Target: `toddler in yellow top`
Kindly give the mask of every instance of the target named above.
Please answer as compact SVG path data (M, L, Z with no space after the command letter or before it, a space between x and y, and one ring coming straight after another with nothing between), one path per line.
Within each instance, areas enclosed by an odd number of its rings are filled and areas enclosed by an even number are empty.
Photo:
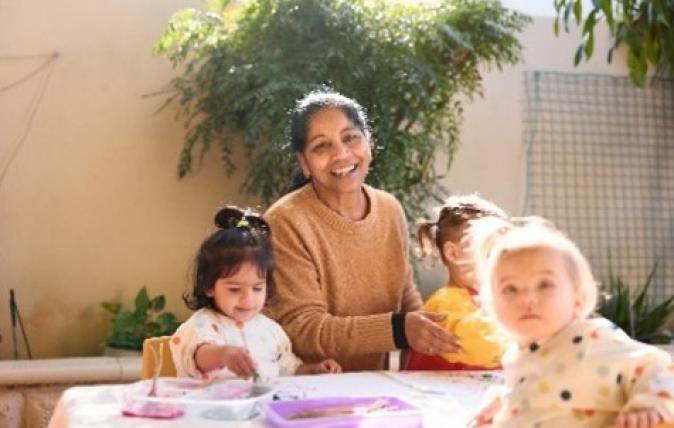
M417 232L420 245L425 256L431 252L434 243L448 272L449 282L430 297L423 307L425 311L442 313L447 316L440 324L457 338L462 348L458 352L435 355L412 351L407 364L407 370L482 370L499 368L502 355L507 345L507 338L495 328L495 323L487 313L481 310L477 298L477 283L473 270L472 255L470 251L470 239L467 232L469 221L486 216L505 218L506 214L501 208L475 194L453 196L447 199L443 205L437 208L439 219L435 222L425 221L419 222Z

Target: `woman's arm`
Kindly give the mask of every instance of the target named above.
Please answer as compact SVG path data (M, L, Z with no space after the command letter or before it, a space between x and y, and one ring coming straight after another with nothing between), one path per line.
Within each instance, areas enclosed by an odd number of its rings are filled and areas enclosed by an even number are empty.
M329 313L328 304L322 291L317 268L306 246L291 225L269 219L272 229L272 238L276 261L274 276L277 297L270 302L264 311L281 324L292 340L298 354L317 358L342 357L386 352L395 349L392 336L391 313L377 313L372 315L352 316L336 316Z
M357 355L387 352L396 349L393 337L391 312L370 315L341 317L330 314L327 309L328 305L323 296L316 269L309 255L296 236L273 229L275 234L275 246L277 265L274 278L276 283L278 298L266 308L267 313L281 324L292 339L297 354L319 358L346 358ZM405 318L405 334L411 347L417 349L423 349L429 353L443 353L457 351L453 336L435 323L435 317L442 319L445 315L416 312L409 312Z
M402 207L392 196L378 193L373 197L378 219L363 232L340 231L332 219L323 220L300 204L270 210L265 217L271 226L276 262L275 280L278 298L272 299L265 312L279 322L291 338L297 353L305 358L316 359L333 357L341 359L369 354L380 354L396 349L393 337L393 311L416 311L421 305L421 299L412 279L412 271L409 261L407 228ZM414 324L422 327L420 332L438 327L429 321ZM339 316L334 313L342 313L351 306L356 309L353 316Z
M405 273L403 277L404 281L401 303L401 311L406 312L417 311L422 307L423 301L419 292L414 282L414 276L412 267L409 261L410 254L409 247L409 233L406 219L403 208L397 200L396 203L398 217L397 221L398 235L403 243L403 252L405 256Z

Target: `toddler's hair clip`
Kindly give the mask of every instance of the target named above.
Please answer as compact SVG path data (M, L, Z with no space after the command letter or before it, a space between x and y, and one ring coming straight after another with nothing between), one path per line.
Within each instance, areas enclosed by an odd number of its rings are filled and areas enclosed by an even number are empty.
M257 233L269 233L269 227L265 221L258 215L247 209L243 210L233 206L226 206L218 211L215 217L215 222L216 226L222 229L236 229L243 232L245 231Z

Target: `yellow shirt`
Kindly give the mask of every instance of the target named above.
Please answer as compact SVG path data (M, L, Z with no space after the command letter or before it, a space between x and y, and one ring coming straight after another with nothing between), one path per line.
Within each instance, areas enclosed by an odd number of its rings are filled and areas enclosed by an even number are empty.
M510 343L507 337L497 326L495 320L477 306L473 298L467 289L455 286L451 283L435 292L424 305L422 310L443 313L447 315L439 324L457 337L462 348L460 352L443 354L442 357L450 363L457 363L488 368L500 366L503 353Z

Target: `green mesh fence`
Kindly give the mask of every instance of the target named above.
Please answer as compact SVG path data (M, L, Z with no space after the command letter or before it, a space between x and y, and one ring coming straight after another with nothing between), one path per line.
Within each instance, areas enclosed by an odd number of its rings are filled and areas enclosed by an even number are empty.
M552 220L574 240L588 257L598 280L607 281L611 264L613 272L633 285L643 283L654 263L658 261L653 293L658 301L674 293L674 81L654 78L646 89L635 88L627 77L535 71L525 73L526 102L525 107L526 190L523 213L541 215Z

